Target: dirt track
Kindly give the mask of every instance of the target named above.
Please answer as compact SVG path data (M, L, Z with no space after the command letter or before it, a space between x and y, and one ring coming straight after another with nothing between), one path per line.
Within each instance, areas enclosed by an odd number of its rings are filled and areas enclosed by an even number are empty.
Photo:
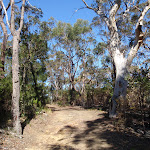
M49 111L45 112L41 115L38 115L36 118L32 119L30 123L25 127L23 137L22 139L8 135L2 135L4 140L2 145L0 149L21 150L114 150L150 150L150 144L149 139L142 139L130 133L126 133L125 131L120 132L114 127L115 121L110 119L106 117L106 112L101 111L97 110L85 110L78 107L59 107L54 105L50 105L48 109L53 111Z

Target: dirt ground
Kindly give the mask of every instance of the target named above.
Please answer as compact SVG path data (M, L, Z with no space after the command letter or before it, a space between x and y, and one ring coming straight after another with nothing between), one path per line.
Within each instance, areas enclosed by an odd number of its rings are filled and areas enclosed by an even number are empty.
M31 120L29 124L25 126L23 133L23 138L14 137L14 135L4 131L0 131L0 150L59 150L150 150L150 139L146 138L140 136L135 134L129 130L121 130L116 128L116 121L108 118L106 112L98 110L86 110L79 107L59 107L56 105L48 105L48 109L40 115L36 116L35 118Z

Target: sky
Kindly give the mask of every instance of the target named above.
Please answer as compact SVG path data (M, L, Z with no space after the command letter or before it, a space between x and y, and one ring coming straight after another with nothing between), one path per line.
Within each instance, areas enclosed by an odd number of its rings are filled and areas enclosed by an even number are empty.
M57 21L61 21L73 24L75 23L77 19L80 19L89 20L89 22L91 22L94 16L95 18L96 14L94 11L93 11L86 8L82 9L80 9L81 8L85 7L84 2L83 4L82 0L29 0L30 4L37 7L37 8L41 8L43 12L43 21L48 21L49 18L52 17L56 19ZM90 5L92 1L93 0L86 0L86 2Z

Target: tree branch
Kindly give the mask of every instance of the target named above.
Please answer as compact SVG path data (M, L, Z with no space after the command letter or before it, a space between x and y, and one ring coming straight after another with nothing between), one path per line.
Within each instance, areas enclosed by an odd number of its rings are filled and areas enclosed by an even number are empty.
M144 18L146 14L150 8L150 0L148 0L148 4L144 9L141 14L141 15L137 22L135 31L136 35L135 39L136 37L136 39L133 46L132 47L128 55L127 60L127 67L129 67L132 62L132 61L136 54L140 46L143 41L143 36L144 36L142 31L143 21Z
M100 5L97 7L99 7L98 10L94 8L89 6L85 1L86 0L82 0L86 7L87 8L95 11L104 21L107 25L108 26L109 25L109 21L105 14L103 12Z
M10 3L11 7L11 24L10 29L13 36L13 32L15 31L15 18L14 5L14 0L11 0L11 5Z
M95 11L96 10L92 7L88 6L88 4L84 1L86 0L82 0L84 4L85 4L88 9L91 9Z
M27 0L26 1L30 6L31 7L34 9L36 9L41 12L41 10L37 8L30 4L31 3Z
M122 16L117 22L117 26L120 26L122 22L127 16L128 13L131 9L131 4L132 6L131 2L127 2L129 3L127 5L124 1L125 7L126 5L126 10L124 11ZM130 7L129 5L130 3ZM133 0L133 1L134 1L135 0ZM133 3L133 2L132 1L132 3Z
M0 0L0 2L4 10L4 12L6 16L6 21L9 28L10 28L10 26L8 18L7 11L2 0Z
M25 0L23 0L22 6L21 13L20 26L18 30L20 33L23 26L24 14L25 4Z
M10 6L10 2L9 2L6 8L6 13L7 11L8 10ZM5 16L5 12L4 10L3 19Z
M112 27L117 31L116 19L115 18L117 12L120 7L121 1L122 0L116 0L116 2L112 8L109 13L109 19L110 21L108 27Z

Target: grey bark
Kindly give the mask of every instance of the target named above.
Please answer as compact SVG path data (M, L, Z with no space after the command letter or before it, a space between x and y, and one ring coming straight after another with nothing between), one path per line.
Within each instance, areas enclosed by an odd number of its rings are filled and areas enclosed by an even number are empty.
M11 12L11 17L10 21L11 23L11 27L8 21L7 12L3 4L3 8L5 12L6 16L6 20L9 28L13 37L13 47L12 64L12 82L13 86L12 101L12 105L13 121L13 125L14 131L17 135L21 135L22 134L22 130L20 120L19 100L20 98L20 89L19 72L19 47L20 33L22 29L23 25L24 14L25 0L22 0L22 7L21 12L20 25L18 30L15 29L15 11L14 0L10 0Z
M19 136L22 132L22 130L20 120L19 102L20 94L20 89L19 72L19 60L18 56L19 46L19 36L17 32L15 35L14 33L13 40L13 47L12 64L12 79L13 87L12 100L12 104L13 120L13 124L14 130Z

